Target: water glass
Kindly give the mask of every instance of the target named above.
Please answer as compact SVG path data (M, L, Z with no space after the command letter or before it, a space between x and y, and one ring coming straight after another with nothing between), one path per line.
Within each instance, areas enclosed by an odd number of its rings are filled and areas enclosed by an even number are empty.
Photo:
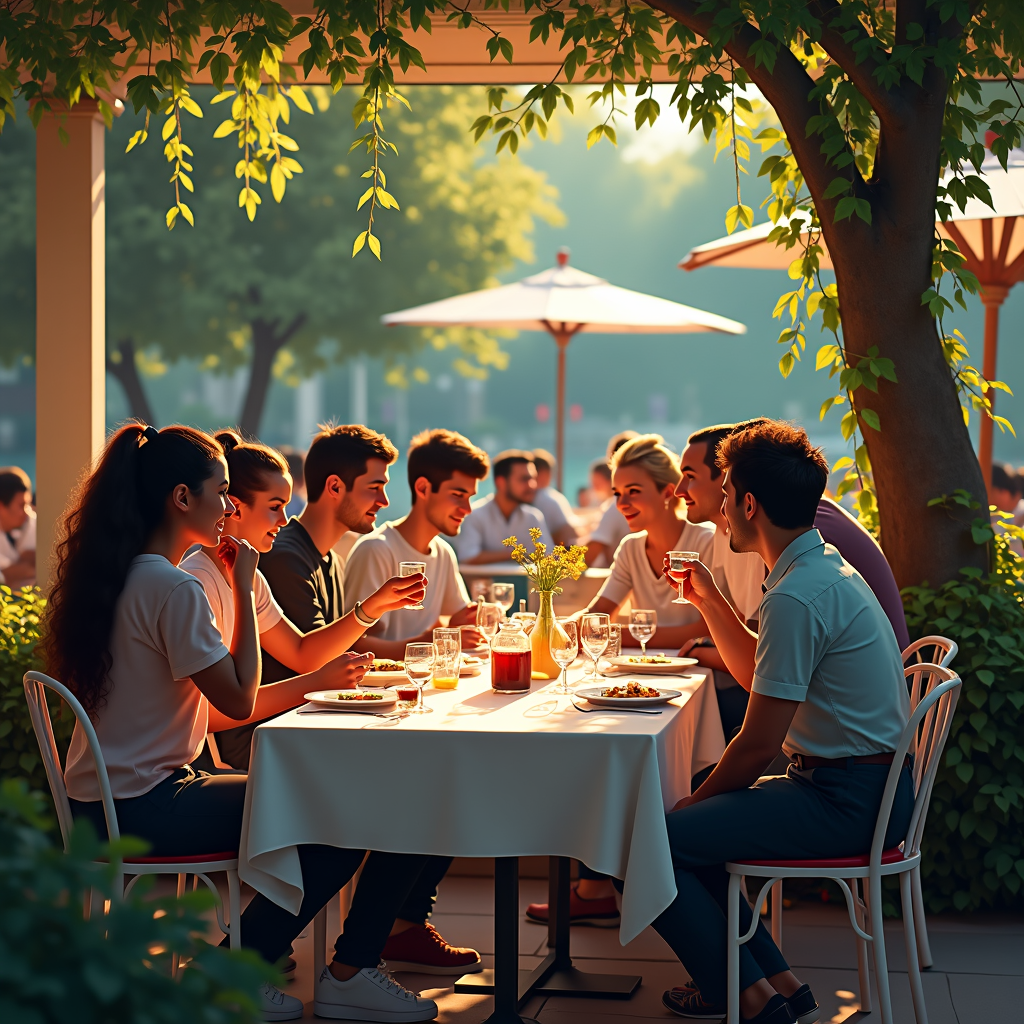
M632 609L630 617L629 630L634 639L641 644L642 656L646 656L646 643L650 641L656 631L657 625L657 614L655 610L643 609Z
M596 683L598 678L597 664L600 657L607 649L610 637L610 616L603 613L587 613L582 616L580 632L581 645L592 660L592 667L590 676L591 682Z
M567 694L572 692L567 681L567 668L577 658L579 649L577 621L566 618L558 618L554 624L549 639L549 650L552 657L562 670L561 682L553 688L555 693Z
M436 652L433 674L433 685L435 689L455 689L458 684L461 662L460 629L436 628L433 631L434 644Z
M609 641L604 653L606 658L612 658L619 657L622 652L622 625L618 623L612 622L609 625Z
M501 607L505 615L510 610L514 601L514 596L515 588L513 583L500 583L496 582L491 585L491 601Z
M419 692L416 706L409 711L410 714L418 714L431 713L433 709L425 706L423 700L423 686L429 682L433 673L437 655L436 646L432 643L411 643L406 645L404 657L405 672L411 683L416 686Z
M689 577L690 563L701 560L699 552L691 551L678 551L674 550L667 552L669 564L668 575L679 583L678 595L671 603L680 604L691 604L689 600L684 597L684 586Z
M400 562L399 567L399 576L405 576L420 574L425 574L426 566L425 562ZM407 610L422 610L425 606L421 603L411 606L407 606Z
M484 635L488 641L495 636L501 624L504 620L504 613L501 607L497 604L485 602L479 602L477 608L477 627Z

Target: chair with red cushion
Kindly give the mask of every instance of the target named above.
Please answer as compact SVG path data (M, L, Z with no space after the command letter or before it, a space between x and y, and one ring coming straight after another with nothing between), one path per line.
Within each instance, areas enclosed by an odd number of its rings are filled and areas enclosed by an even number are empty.
M922 674L922 692L897 748L882 797L870 852L835 859L732 862L726 865L729 876L728 913L728 1024L739 1024L739 969L740 947L752 938L759 919L756 913L746 934L739 935L739 916L742 879L766 879L752 905L760 908L769 890L784 878L831 878L842 888L858 946L858 964L862 1012L870 1011L867 944L872 947L882 1024L893 1024L883 929L882 877L899 875L909 976L917 1024L928 1024L918 956L911 874L920 867L920 849L931 793L943 748L946 742L961 686L960 678L949 669L936 665L914 665ZM908 755L913 755L914 806L906 837L898 847L882 849L902 768ZM781 913L781 898L773 901Z
M23 681L31 719L52 794L64 843L67 850L73 821L64 778L54 737L46 693L47 688L56 693L70 706L83 730L94 760L109 841L117 842L120 836L108 775L95 728L80 702L64 684L40 672L30 671L25 674ZM237 851L214 851L205 854L170 857L136 857L117 863L114 893L118 898L126 896L142 875L176 875L178 896L184 892L187 874L202 881L215 896L218 925L229 938L230 948L240 947L240 895ZM209 875L220 871L226 875L228 892L228 919L224 920L223 905L219 891ZM171 968L176 975L178 965L175 958ZM126 887L125 876L131 876Z

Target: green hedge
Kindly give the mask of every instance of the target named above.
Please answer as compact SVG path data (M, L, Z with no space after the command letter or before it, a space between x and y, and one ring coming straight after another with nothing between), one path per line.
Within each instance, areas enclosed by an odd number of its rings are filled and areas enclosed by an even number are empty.
M930 911L979 909L983 907L1024 909L1024 691L1024 563L1013 554L1004 535L993 539L993 572L987 576L974 568L961 570L961 578L934 589L926 586L904 589L904 602L911 635L917 637L937 633L955 640L960 650L951 666L963 678L963 688L935 786L923 851L924 898Z
M25 671L42 668L35 649L39 636L40 620L45 608L45 599L37 589L26 589L13 592L8 587L0 586L0 777L26 779L30 789L48 794L49 790L36 739L31 725L22 681ZM74 725L74 718L68 707L61 708L59 700L52 700L51 715L56 740L62 757L66 752Z

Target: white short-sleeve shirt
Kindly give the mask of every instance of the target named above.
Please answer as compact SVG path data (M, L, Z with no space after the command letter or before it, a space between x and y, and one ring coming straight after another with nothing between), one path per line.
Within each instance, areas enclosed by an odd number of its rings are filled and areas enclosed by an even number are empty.
M690 624L699 620L701 615L692 604L673 604L677 593L660 572L655 573L646 555L647 531L630 534L623 539L616 550L609 575L598 594L598 598L606 597L619 607L632 592L632 607L656 610L659 626L676 627ZM709 557L714 535L713 528L683 521L680 537L675 549L699 552L703 562Z
M428 582L422 610L403 609L387 613L367 632L367 636L392 641L399 641L418 636L437 622L440 616L455 614L471 604L453 549L442 537L435 537L431 542L429 552L425 554L412 547L398 531L398 521L386 523L359 539L350 552L345 568L344 588L347 613L358 600L364 600L377 590L386 580L399 574L399 563L405 561L423 562Z
M716 584L733 607L745 622L756 621L763 592L762 586L766 575L766 565L757 552L733 552L729 545L729 536L725 531L716 528L709 566Z
M492 494L473 502L471 513L465 518L459 535L453 539L452 544L459 558L467 561L486 551L508 551L503 546L504 539L514 535L529 551L533 550L529 530L534 527L542 530L541 540L550 552L554 545L543 514L531 504L519 504L507 520Z
M226 645L231 643L235 619L234 599L230 585L224 575L206 552L200 549L187 557L180 563L180 567L198 579L202 585L209 601L217 626ZM262 634L270 630L284 618L284 613L274 598L269 585L262 573L257 569L253 583L258 632Z
M543 515L548 529L553 538L566 526L571 526L574 531L579 532L579 526L578 521L567 498L558 490L550 486L538 489L534 496L533 504Z
M115 800L142 796L200 754L208 727L208 702L189 677L213 665L229 654L222 640L203 587L195 577L157 554L143 554L134 559L117 603L109 648L111 659L106 696L93 718ZM76 724L68 754L65 778L69 797L81 801L96 801L101 798L92 760L81 726Z

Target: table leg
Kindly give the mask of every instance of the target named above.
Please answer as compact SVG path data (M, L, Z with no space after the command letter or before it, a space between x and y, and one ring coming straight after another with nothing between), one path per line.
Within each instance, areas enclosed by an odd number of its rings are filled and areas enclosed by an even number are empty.
M570 953L569 909L570 887L570 859L552 857L549 870L549 943L554 945L553 951L532 971L518 970L519 920L518 858L495 858L495 968L463 977L455 983L454 992L473 994L495 994L494 1012L483 1024L530 1024L529 1020L520 1016L518 1010L533 995L582 996L596 998L630 998L643 979L639 976L595 974L579 971L572 964Z

